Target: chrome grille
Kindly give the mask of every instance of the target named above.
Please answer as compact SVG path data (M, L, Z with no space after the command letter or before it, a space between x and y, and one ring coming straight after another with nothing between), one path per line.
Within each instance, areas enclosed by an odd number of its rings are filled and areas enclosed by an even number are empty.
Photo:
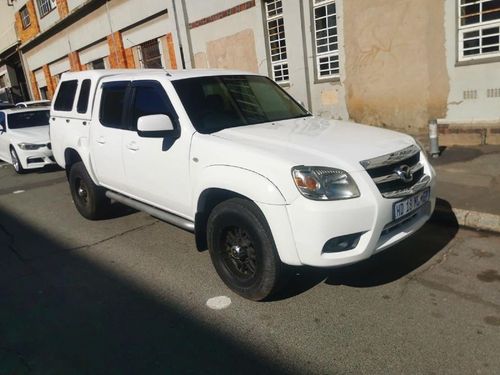
M398 198L413 194L425 188L430 180L430 177L424 174L424 166L420 162L420 150L415 144L402 150L375 158L366 160L360 162L370 176L373 180L380 192L386 198Z

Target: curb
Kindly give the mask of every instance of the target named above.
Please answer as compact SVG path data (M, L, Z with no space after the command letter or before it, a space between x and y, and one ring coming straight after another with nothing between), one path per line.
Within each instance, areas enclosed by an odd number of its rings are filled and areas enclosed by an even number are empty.
M440 221L456 224L465 227L478 230L488 231L496 233L500 233L500 215L455 208L450 208L438 205L436 205L434 214L436 219ZM449 214L451 209L453 216Z

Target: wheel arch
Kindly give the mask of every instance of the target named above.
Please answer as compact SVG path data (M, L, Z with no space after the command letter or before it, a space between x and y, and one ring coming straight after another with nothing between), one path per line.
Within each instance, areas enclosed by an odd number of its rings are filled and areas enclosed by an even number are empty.
M69 174L72 166L78 162L83 162L88 173L93 181L93 182L97 184L97 180L92 168L91 169L90 160L84 160L78 151L71 147L65 148L64 154L65 168L67 177L69 178Z

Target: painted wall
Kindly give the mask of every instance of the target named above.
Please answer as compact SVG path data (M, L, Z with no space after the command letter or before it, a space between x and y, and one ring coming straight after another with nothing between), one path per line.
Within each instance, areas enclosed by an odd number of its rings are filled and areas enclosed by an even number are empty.
M344 2L344 36L346 48L345 75L344 81L347 107L351 118L355 121L418 133L424 131L430 119L445 117L447 110L447 101L449 89L449 80L446 63L445 45L444 12L444 0L350 0Z
M13 6L8 6L6 1L1 1L0 4L0 53L17 43L17 38L14 26L15 20L15 10Z

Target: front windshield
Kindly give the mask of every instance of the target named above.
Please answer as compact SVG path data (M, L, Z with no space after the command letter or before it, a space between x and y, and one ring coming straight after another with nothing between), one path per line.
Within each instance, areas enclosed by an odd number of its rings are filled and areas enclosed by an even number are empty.
M198 132L206 134L216 132L228 128L309 116L310 114L304 109L276 84L268 78L260 76L249 76L240 75L236 76L213 76L192 78L177 80L172 82L184 106L191 121Z
M17 129L49 125L50 110L42 110L40 111L25 111L17 113L12 113L8 115L8 125L9 129Z

